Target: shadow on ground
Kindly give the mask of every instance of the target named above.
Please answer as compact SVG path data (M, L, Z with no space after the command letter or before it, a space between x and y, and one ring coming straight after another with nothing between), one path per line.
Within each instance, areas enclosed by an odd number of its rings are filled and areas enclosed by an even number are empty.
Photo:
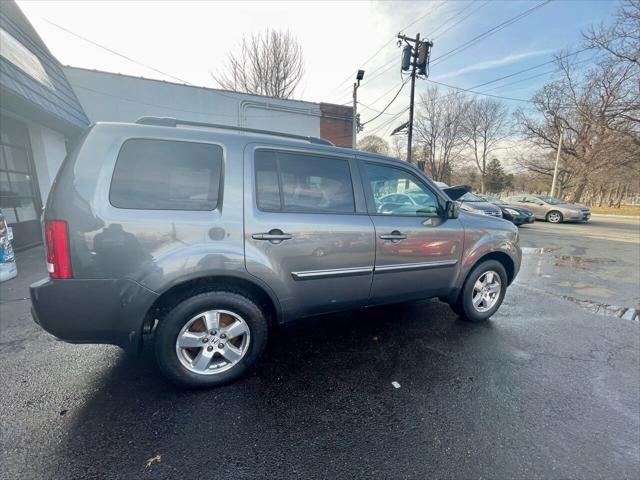
M407 443L407 430L414 430L427 450L449 448L432 435L424 435L427 418L441 416L455 418L446 395L440 395L444 390L469 395L477 378L462 376L454 352L469 341L491 344L495 333L491 323L469 326L456 319L444 304L434 301L371 309L364 313L328 316L304 321L277 331L258 367L249 376L229 386L210 390L182 391L165 382L156 368L149 349L138 359L122 354L114 366L94 380L93 391L81 410L73 413L73 423L57 452L61 468L76 465L89 475L121 471L123 476L146 472L169 477L187 472L213 478L225 476L300 476L349 472L354 462L369 464L362 456L371 456L369 474L394 472L387 460L390 452ZM419 387L422 401L405 403L412 386L426 383L428 388ZM144 460L160 454L160 462L145 469ZM402 387L396 390L390 382L399 381ZM424 473L424 465L415 465Z

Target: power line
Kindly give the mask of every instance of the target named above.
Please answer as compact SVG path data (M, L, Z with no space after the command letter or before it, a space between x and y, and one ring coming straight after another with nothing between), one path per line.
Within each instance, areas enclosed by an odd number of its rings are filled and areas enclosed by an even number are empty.
M589 49L585 48L575 52L567 54L539 64L529 67L507 75L498 78L472 87L470 88L479 88L483 86L521 74L541 67L547 65L551 64L555 62L560 59L566 58L577 55Z
M403 114L407 112L409 109L409 107L406 107L405 109L399 112L391 118L385 121L379 125L374 128L370 133L369 131L369 135L372 135L376 133L381 130L381 129L386 127L392 123Z
M368 78L368 82L370 82L392 69L397 59L393 59L374 70L374 71L369 74L374 76ZM471 12L439 35L440 36L445 33L456 25L460 23L471 15L491 2L491 0L487 0L487 1L476 8ZM460 13L473 4L473 2L464 8L459 11L458 14ZM443 26L436 28L435 32L436 31ZM455 15L449 18L455 18ZM443 25L444 25L449 21L447 20Z
M516 98L497 95L480 92L470 89L455 86L429 79L425 79L429 82L449 88L474 94L512 101L516 101L530 103L535 103L530 100Z
M405 30L418 22L426 17L426 16L431 15L437 11L441 7L447 2L443 1L434 8L410 23L400 30L401 31ZM374 59L381 51L396 40L395 34L390 40L385 43L372 55L366 60L360 64L360 68L364 67L367 63ZM330 93L332 93L352 78L352 74L351 74L337 85Z
M408 78L404 81L396 94L390 102L384 108L380 113L371 119L363 123L362 125L365 125L376 119L386 111L397 98L398 96L401 92L406 84L408 80Z
M432 37L434 41L435 40L440 37L465 20L479 10L492 1L488 0L486 2L473 9L473 10L453 24L451 25L443 31ZM455 15L452 19L463 12L474 3L469 3L466 7L459 11L457 15ZM440 28L445 26L447 22L442 24L442 25L432 32L432 35L436 34Z
M548 70L544 72L530 76L511 82L493 87L489 89L484 91L485 92L497 89L498 88L502 88L523 82L529 80L553 73L558 72L558 69L554 69L552 70ZM591 61L597 58L597 54L596 56L592 57L573 63L572 66L578 65L587 62ZM522 73L530 69L526 69L517 73ZM503 79L504 77L500 79L493 80L496 81ZM478 88L478 86L474 86L473 89ZM506 77L513 76L514 75L510 75ZM541 64L537 67L542 66Z
M466 42L433 59L432 67L433 66L461 52L483 40L507 27L525 17L531 14L536 10L548 4L551 0L545 0L523 12L485 31Z
M384 115L394 115L397 113L395 112L381 112L380 110L370 107L370 106L359 101L358 100L358 105L360 105L365 108L365 109L370 110L376 113L384 113Z
M122 58L168 77L188 85L192 85L191 83L185 80L162 71L149 65L145 64L126 55L120 53L110 48L100 44L85 37L70 30L47 19L43 18L44 21L59 29L64 31L84 41L107 51Z
M199 87L179 77L167 73L154 67L139 61L89 39L66 28L51 21L45 18L40 17L46 22L86 42L138 65L151 70L178 81L181 83L198 88L208 88L206 87ZM217 95L235 100L235 97L225 94L215 89L209 89Z

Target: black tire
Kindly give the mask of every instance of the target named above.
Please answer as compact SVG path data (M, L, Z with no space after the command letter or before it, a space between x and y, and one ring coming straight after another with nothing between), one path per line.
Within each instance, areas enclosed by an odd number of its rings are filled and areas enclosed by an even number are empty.
M545 218L547 222L556 224L558 223L562 223L563 221L563 216L561 212L552 210L546 214ZM556 216L555 214L557 214L557 218Z
M157 363L161 371L170 381L181 386L192 388L210 387L225 384L237 379L247 372L257 361L263 353L267 343L269 329L269 325L264 313L251 299L241 294L224 291L210 291L197 294L180 302L159 322L155 337L155 354ZM249 329L250 339L247 351L237 364L228 370L208 375L195 373L187 369L180 361L176 352L176 344L177 336L188 321L200 313L215 309L225 310L238 314L246 323Z
M503 265L498 260L487 260L477 265L471 272L466 279L460 294L456 303L451 305L452 310L460 316L464 320L475 323L486 321L498 310L501 305L505 295L508 281L506 271ZM473 289L476 282L483 274L490 270L495 272L500 276L501 288L497 301L491 308L485 312L478 311L473 305Z

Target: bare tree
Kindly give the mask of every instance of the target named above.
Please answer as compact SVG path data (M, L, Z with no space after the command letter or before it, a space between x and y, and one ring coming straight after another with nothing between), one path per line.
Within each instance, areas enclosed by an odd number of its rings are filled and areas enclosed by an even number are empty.
M391 154L395 157L402 160L406 160L407 150L407 138L402 135L395 135L392 137L391 148Z
M595 177L605 175L635 163L640 159L640 137L636 120L638 95L636 91L634 68L631 63L612 62L609 58L600 59L586 72L576 70L565 56L560 55L556 63L560 73L556 79L546 84L532 99L537 112L519 110L516 114L524 133L533 144L551 150L556 150L561 133L563 137L560 172L561 182L573 191L572 201L578 202ZM524 164L531 171L551 177L553 173L553 164L548 156L545 162L534 157Z
M608 26L601 24L583 33L587 47L606 51L613 57L620 61L634 64L637 70L640 71L640 0L628 0L621 3L616 13L613 23Z
M238 51L228 53L227 61L220 73L211 75L221 87L228 90L282 98L291 98L304 75L304 60L301 46L288 31L267 30L258 34L252 34L250 38L244 37Z
M368 135L358 142L357 148L359 150L385 155L389 155L389 146L387 142L379 136L373 135Z
M467 112L464 118L463 126L465 139L471 151L480 175L480 185L481 193L485 193L488 161L500 141L504 139L506 134L507 109L500 101L490 98L473 98L468 105Z
M465 146L464 137L464 117L468 102L465 96L457 92L442 94L437 87L430 87L421 95L416 119L414 123L414 133L419 145L417 150L425 163L425 171L436 181L447 181L452 173L455 163L461 159L461 153Z

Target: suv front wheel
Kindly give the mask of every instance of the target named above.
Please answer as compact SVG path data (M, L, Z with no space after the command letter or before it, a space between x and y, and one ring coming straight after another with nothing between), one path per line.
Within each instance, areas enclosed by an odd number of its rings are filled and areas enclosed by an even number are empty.
M186 387L204 387L215 386L235 380L244 374L261 356L266 345L268 334L268 323L262 310L250 299L241 294L223 291L212 291L198 294L179 302L158 325L155 341L155 354L160 370L173 382Z
M491 317L498 309L503 301L507 286L507 276L504 266L499 262L495 260L487 260L476 266L467 278L465 282L459 297L456 303L452 305L452 309L465 320L472 322L479 322L484 321Z

